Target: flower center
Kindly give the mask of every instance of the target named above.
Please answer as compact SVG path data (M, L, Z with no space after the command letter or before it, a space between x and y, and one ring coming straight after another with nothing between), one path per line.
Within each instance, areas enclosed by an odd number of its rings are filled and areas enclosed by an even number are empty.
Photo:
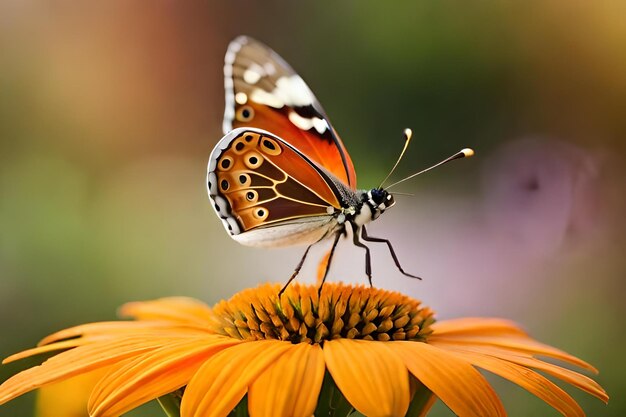
M250 340L275 339L289 341L293 343L321 343L325 340L340 338L386 341L393 340L405 340L424 341L431 332L430 326L434 321L433 313L430 308L421 306L420 302L399 293L375 288L334 283L326 283L319 298L316 286L296 284L289 286L279 299L280 284L264 284L257 288L248 289L238 293L229 300L219 302L212 310L211 329L217 333L239 339Z

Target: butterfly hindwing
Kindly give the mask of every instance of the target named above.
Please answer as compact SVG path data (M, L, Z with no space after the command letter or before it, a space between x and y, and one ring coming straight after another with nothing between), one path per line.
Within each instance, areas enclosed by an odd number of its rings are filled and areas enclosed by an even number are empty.
M244 36L240 36L231 42L226 54L224 71L225 75L226 105L223 128L225 134L236 127L255 127L268 131L278 133L283 137L289 138L289 143L328 171L352 189L356 189L356 176L352 162L342 142L330 123L320 104L302 78L276 53L264 44Z
M284 140L263 130L251 128L239 128L230 132L218 143L210 157L208 176L209 193L217 213L226 228L233 237L261 228L276 229L273 233L278 233L277 225L296 224L301 228L307 223L320 222L331 226L334 211L340 209L343 196L347 191L336 178L318 166ZM298 227L288 230L283 227L283 233L295 232ZM320 239L327 229L320 228Z

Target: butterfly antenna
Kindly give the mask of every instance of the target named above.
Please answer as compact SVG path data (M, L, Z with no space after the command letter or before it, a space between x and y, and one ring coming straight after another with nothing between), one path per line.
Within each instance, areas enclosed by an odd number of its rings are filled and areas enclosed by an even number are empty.
M436 164L430 167L409 176L392 184L385 188L388 190L393 187L401 183L431 170L454 160L460 159L473 156L475 153L473 149L469 148L465 148L455 154Z
M403 133L405 140L404 146L396 162L393 167L385 178L381 183L378 188L382 188L384 184L394 172L404 155L407 149L409 144L412 137L412 131L410 128L406 128Z

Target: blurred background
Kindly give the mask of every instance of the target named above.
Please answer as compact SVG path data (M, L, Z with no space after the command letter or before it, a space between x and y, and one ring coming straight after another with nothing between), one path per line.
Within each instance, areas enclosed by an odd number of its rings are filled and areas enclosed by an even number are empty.
M512 318L538 338L589 361L601 370L598 380L612 396L609 406L567 386L590 416L626 416L625 325L625 257L626 53L626 3L613 1L579 2L554 1L453 3L348 1L339 3L172 1L45 2L9 0L0 2L0 357L30 347L46 334L79 323L112 319L123 302L186 294L212 303L266 280L285 282L304 249L265 250L242 247L229 238L207 201L204 175L210 150L220 138L223 109L223 58L228 41L242 33L266 42L294 66L321 101L352 156L362 189L376 186L389 170L402 146L402 129L412 127L415 141L394 177L399 179L470 145L478 156L449 165L394 188L416 196L397 196L397 205L369 228L370 234L391 239L406 270L424 277L422 283L404 277L396 270L384 245L373 247L375 285L404 292L429 304L443 318L484 315ZM510 416L557 416L556 412L520 388L493 377ZM340 246L330 279L365 283L363 253L347 242ZM0 407L0 416L31 416L34 398L31 393ZM327 248L320 244L298 278L313 283L317 260ZM0 381L35 362L24 361L0 367ZM152 404L128 414L134 416L160 415ZM440 403L431 416L452 416Z

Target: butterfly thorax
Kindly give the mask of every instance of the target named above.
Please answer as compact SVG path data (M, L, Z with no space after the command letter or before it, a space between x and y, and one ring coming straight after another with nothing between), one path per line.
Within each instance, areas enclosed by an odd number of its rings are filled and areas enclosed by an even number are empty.
M364 225L376 219L388 208L395 204L393 197L389 192L381 188L376 188L369 190L360 190L355 193L358 200L358 204L343 208L337 219L339 224L349 222L359 227Z

